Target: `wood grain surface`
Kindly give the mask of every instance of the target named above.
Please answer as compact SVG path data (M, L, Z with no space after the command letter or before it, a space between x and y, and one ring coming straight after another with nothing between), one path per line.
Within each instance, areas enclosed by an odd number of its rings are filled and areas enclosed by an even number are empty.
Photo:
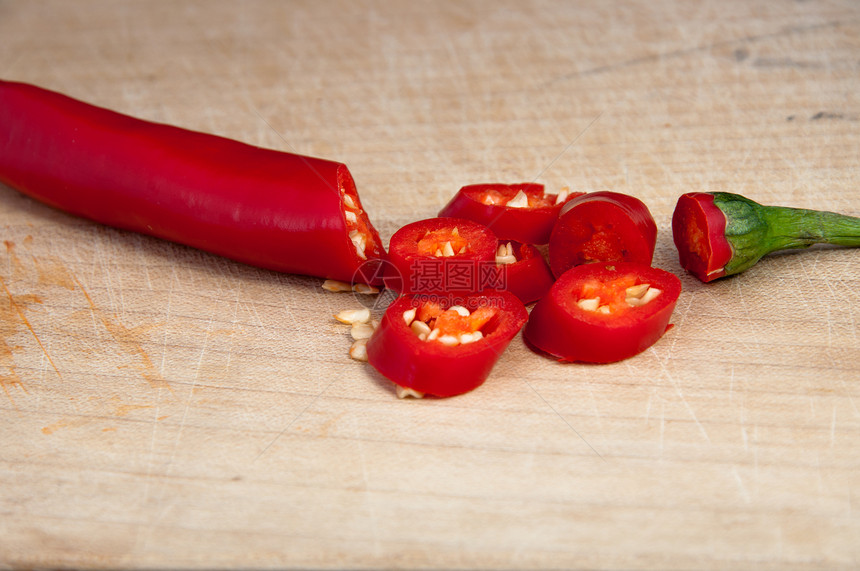
M406 222L433 216L462 184L532 181L586 191L607 189L631 194L647 202L659 226L655 265L679 274L684 287L668 334L638 357L607 366L560 365L531 353L517 336L483 388L448 400L397 400L391 384L347 355L350 334L331 315L366 302L380 312L386 301L325 292L316 278L270 273L177 245L100 226L62 213L0 185L0 386L0 568L288 568L857 569L860 560L860 251L830 248L770 256L743 275L705 285L680 270L668 225L677 196L692 190L729 190L768 203L860 214L860 4L848 1L763 0L536 2L0 1L0 78L38 84L128 114L349 164L366 207L385 240Z

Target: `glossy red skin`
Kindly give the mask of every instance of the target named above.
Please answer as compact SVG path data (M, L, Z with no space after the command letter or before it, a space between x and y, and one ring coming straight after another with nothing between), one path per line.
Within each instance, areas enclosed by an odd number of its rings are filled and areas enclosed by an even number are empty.
M515 295L503 291L487 291L456 301L472 311L482 304L490 304L501 311L482 329L486 335L476 342L450 347L437 342L422 341L407 325L402 316L405 311L418 305L420 300L429 296L401 296L391 304L367 344L368 361L380 373L398 385L439 397L449 397L469 392L484 383L498 359L529 317L526 309ZM438 300L444 309L452 305L450 298L442 296Z
M107 225L159 237L266 269L350 281L362 262L349 238L340 191L348 192L358 201L354 182L345 164L258 148L221 137L140 120L104 109L31 85L0 81L0 181L48 205ZM377 249L367 251L368 259L385 256L378 235L367 221Z
M402 293L461 294L475 293L486 288L488 284L481 285L480 268L494 268L497 241L493 232L483 225L469 220L450 218L433 218L410 223L396 231L389 241L389 251L385 286ZM463 238L469 239L470 251L450 257L438 257L418 253L417 242L428 233L442 229L456 227ZM445 276L449 276L452 268L471 269L475 278L473 287L455 287L455 284L442 284L437 287L422 283L428 281L421 278L420 273L439 270Z
M555 280L550 268L537 248L532 245L512 242L513 249L517 258L517 262L510 264L499 264L499 270L504 273L502 278L505 290L515 294L523 303L527 305L540 299L548 292Z
M510 199L521 189L529 196L544 195L544 185L535 183L503 184L493 183L463 186L458 192L440 212L438 216L464 218L478 222L490 228L500 240L510 240L532 244L546 244L549 240L552 229L564 203L549 207L531 208L512 208L500 205L485 205L480 198L490 189L501 193ZM568 199L584 193L571 193Z
M679 253L679 257L682 267L702 281L708 282L726 275L725 266L732 258L732 248L725 236L727 218L720 208L715 206L713 194L701 192L682 194L677 203L672 217L673 240Z
M549 244L549 261L552 272L557 277L576 265L598 261L624 261L651 264L656 243L657 227L651 213L643 202L633 196L607 191L597 191L576 197L565 204L553 229ZM607 254L591 258L584 252L585 246L592 237L595 227L606 229L613 242Z
M597 363L615 362L634 356L654 344L666 331L681 289L681 282L675 275L660 269L637 263L618 262L613 264L599 263L576 266L560 277L547 295L538 302L532 310L524 332L524 338L530 346L558 360ZM648 283L663 291L658 297L642 307L633 308L622 315L606 315L581 309L576 304L578 287L585 280L596 277L605 279L629 274L639 275L641 283Z

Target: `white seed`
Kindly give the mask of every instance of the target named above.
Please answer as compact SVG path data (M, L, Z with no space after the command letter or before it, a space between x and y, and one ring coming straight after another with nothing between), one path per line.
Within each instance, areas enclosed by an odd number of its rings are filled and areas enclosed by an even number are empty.
M379 321L374 319L375 320L371 320L370 324L371 326L374 330L379 327L380 322Z
M466 252L468 247L464 246L463 247L462 246L458 252L456 253L461 254L467 253Z
M328 279L323 282L321 287L326 290L332 292L346 292L351 291L354 289L350 286L351 285L340 281Z
M588 311L595 311L599 308L600 301L599 297L592 298L582 299L577 302L577 305L582 309Z
M513 251L513 247L511 242L506 243L506 256L512 256L514 255Z
M461 344L466 344L474 342L479 340L483 338L483 333L480 331L476 331L474 332L461 334L459 340Z
M350 195L345 194L343 198L344 205L348 207L348 208L355 209L357 210L358 208L353 199Z
M354 292L362 294L375 294L379 293L379 289L373 286L367 285L368 284L357 283L351 288Z
M628 304L635 307L639 307L644 305L648 303L660 295L661 290L652 287L647 290L641 297L627 297L625 300Z
M627 298L642 298L645 293L649 290L650 285L646 283L642 283L644 284L639 284L626 288L625 292Z
M422 340L426 340L430 334L431 330L429 326L424 322L419 320L413 320L410 325L411 330Z
M513 264L517 262L516 257L512 255L511 256L505 255L503 256L496 256L495 260L497 265Z
M442 335L438 337L437 341L442 344L448 346L455 346L460 344L460 340L457 336L449 335Z
M424 393L411 388L401 386L396 384L396 391L397 397L401 399L409 397L419 399L424 397Z
M349 352L350 358L360 361L366 361L368 360L366 347L367 339L361 339L353 342L350 348Z
M417 308L412 308L403 312L403 318L407 326L411 325L414 319L417 312Z
M560 204L566 201L569 194L569 187L563 187L557 194L555 203Z
M460 237L459 236L459 231L458 227L454 227L451 232L452 236Z
M454 256L455 254L452 245L450 241L447 241L443 246L443 251L442 249L443 256L448 257Z
M513 208L526 208L529 206L528 202L528 198L526 194L521 190L515 195L515 197L508 202L506 206Z
M365 254L366 242L366 236L362 233L357 230L352 230L349 234L350 239L355 246L356 252L361 259L367 259Z
M352 223L356 223L357 221L357 217L356 213L348 210L344 212L347 221Z
M608 305L603 305L598 308L598 312L604 314L609 314L611 311Z
M442 257L443 255L442 250L438 248L437 249L434 255L437 257Z
M507 249L505 244L500 244L497 250L496 255L498 257L503 257L507 255Z
M462 306L456 305L449 307L449 310L452 310L457 312L459 316L465 317L469 317L470 313L468 309Z
M374 331L374 327L369 323L353 323L351 330L351 335L354 340L367 339L371 337Z
M336 320L346 324L367 323L371 317L369 308L362 308L360 309L353 309L343 310L334 316Z
M429 341L434 340L438 338L441 332L438 328L434 328L427 336L427 340Z
M643 303L647 303L653 300L663 292L661 290L651 287L642 298Z

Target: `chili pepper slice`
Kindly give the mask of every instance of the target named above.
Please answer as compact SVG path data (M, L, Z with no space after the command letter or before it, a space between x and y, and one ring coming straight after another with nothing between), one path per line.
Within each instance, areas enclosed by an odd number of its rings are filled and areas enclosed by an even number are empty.
M566 201L584 193L572 193L565 188L557 194L545 193L544 185L535 183L503 184L492 183L463 186L440 212L438 216L463 218L472 220L488 226L502 240L510 240L532 244L546 244L559 213Z
M487 227L469 220L452 218L432 218L411 223L397 230L390 240L386 280L386 286L401 293L474 293L498 284L499 278L495 263L496 237Z
M565 204L553 229L549 243L549 264L556 278L572 267L590 262L635 262L647 265L651 264L656 243L657 227L651 213L642 201L630 195L607 191L599 191L585 194L572 199Z
M555 280L545 259L534 245L520 243L512 241L500 241L496 254L496 263L501 273L501 282L505 290L515 294L525 305L535 302L547 293Z
M388 307L379 325L367 343L368 361L376 370L399 386L442 398L467 393L484 383L502 353L527 320L529 314L517 297L505 291L486 291L460 299L450 296L410 295L401 296Z
M534 306L524 332L524 338L532 347L561 361L576 361L596 363L606 363L618 361L634 356L654 344L667 329L671 315L681 290L681 282L675 275L660 269L637 263L619 262L614 264L598 263L577 266L568 271L557 280L548 294Z
M681 265L700 280L706 282L745 271L758 262L765 255L776 250L802 248L821 243L853 247L860 246L860 218L824 211L763 205L737 194L718 192L694 192L679 196L672 219L673 239L678 251Z
M361 203L352 177L345 164L255 147L221 137L141 120L104 109L29 84L0 81L0 181L48 205L107 225L159 237L267 269L351 282L359 268L370 270L367 262L379 262L386 252Z

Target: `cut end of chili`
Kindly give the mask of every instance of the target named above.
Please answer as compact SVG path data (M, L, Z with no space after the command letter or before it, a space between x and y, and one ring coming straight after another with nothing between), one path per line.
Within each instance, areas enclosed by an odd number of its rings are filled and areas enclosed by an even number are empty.
M678 251L681 266L703 282L708 282L726 275L725 265L732 259L732 248L725 235L727 222L726 216L714 202L714 195L710 193L696 192L682 195L677 202L672 219L673 240Z
M496 236L486 227L470 220L450 218L435 218L414 222L399 229L390 239L387 269L385 284L393 290L406 293L464 294L477 292L496 285L499 279L495 268Z
M554 223L563 205L572 198L583 193L572 193L568 188L564 188L557 193L546 193L543 184L533 183L503 184L496 183L463 186L439 214L440 217L452 217L468 219L489 226L501 240L511 240L533 244L545 244L548 240Z
M568 201L562 209L552 232L549 243L549 261L553 274L558 277L574 266L597 262L634 262L650 265L656 243L657 226L646 205L637 198L624 194L606 191L585 194Z
M670 318L681 289L680 280L672 274L660 269L636 263L621 262L612 264L600 263L577 266L565 273L552 287L548 295L539 301L532 312L524 333L529 345L559 360L604 363L619 361L634 356L654 344L668 328Z
M368 360L380 373L402 388L440 397L448 397L471 391L482 384L509 343L526 322L528 314L522 303L511 293L502 291L486 291L457 299L449 296L417 295L403 295L389 306L380 324L367 344Z
M525 304L533 303L545 295L549 290L555 279L548 265L540 251L532 244L522 244L512 241L500 241L496 254L496 261L499 271L502 288L513 293Z

